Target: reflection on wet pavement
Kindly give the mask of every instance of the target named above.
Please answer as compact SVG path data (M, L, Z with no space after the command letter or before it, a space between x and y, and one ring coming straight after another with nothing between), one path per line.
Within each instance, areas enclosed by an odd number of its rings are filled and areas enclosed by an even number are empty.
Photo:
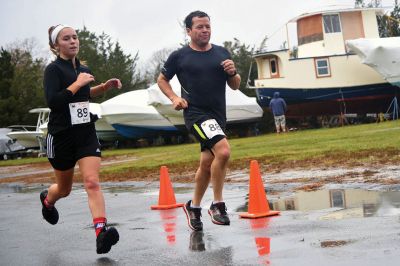
M259 255L262 256L270 254L270 238L266 237L256 237L255 240Z
M247 188L229 183L225 188L224 193L232 226L223 227L213 224L207 215L203 216L204 232L194 232L188 228L186 217L181 208L164 210L151 211L150 207L158 198L158 185L145 182L128 182L123 184L103 184L111 224L118 228L121 233L120 243L106 256L99 258L95 251L94 236L87 208L87 198L85 190L78 185L68 199L60 201L58 206L61 214L61 221L59 225L51 227L41 219L38 192L44 187L40 185L34 186L10 185L0 191L0 212L2 216L0 223L0 256L4 265L188 265L364 265L397 265L400 254L398 247L399 236L398 231L400 212L400 192L386 191L374 191L358 189L336 189L307 192L296 192L268 193L269 208L281 211L281 215L256 219L240 219L237 210L247 211L246 195ZM177 201L185 201L192 196L193 188L186 184L174 184L175 190L178 186ZM213 194L209 189L202 204L205 209L209 207ZM25 238L35 239L34 247ZM368 221L361 217L369 217Z
M176 238L175 232L176 228L176 220L178 213L177 214L178 209L168 209L166 210L161 210L159 211L161 219L162 219L164 231L166 234L167 243L170 244L175 244Z
M190 236L190 240L189 249L192 251L205 251L205 243L203 237L204 237L204 233L201 231L193 231Z
M279 197L275 200L269 203L271 210L288 211L295 210L305 212L334 208L334 211L320 217L320 219L330 220L331 219L340 219L360 217L381 216L393 214L400 214L400 192L388 191L373 191L358 189L332 189L330 190L319 190L310 192L300 191L291 196ZM247 201L245 204L237 208L236 211L246 211L248 203Z
M274 217L265 217L263 218L253 219L249 219L248 221L252 230L254 236L255 246L259 256L263 261L263 264L267 265L270 264L269 258L268 256L270 253L271 239L266 233L269 223L271 219L274 219Z

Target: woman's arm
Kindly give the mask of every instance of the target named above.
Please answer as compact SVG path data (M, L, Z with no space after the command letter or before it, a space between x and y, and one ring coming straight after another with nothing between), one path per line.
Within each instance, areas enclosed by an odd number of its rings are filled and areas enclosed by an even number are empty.
M91 87L90 94L91 97L95 97L103 94L107 91L112 88L115 88L120 89L122 86L122 84L120 80L115 78L111 78L113 79L110 79L105 82L93 87Z

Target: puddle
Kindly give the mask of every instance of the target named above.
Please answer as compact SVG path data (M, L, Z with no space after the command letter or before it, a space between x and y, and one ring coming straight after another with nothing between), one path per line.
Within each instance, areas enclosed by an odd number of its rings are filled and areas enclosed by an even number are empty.
M385 216L400 215L400 192L392 191L374 191L358 189L330 189L328 190L319 190L310 192L300 191L288 196L278 196L277 199L269 200L269 206L271 210L284 211L295 211L308 212L312 211L329 210L326 214L322 216L318 219L327 220L353 218L360 217ZM240 206L236 211L241 212L246 212L248 207L248 202L246 201L245 205Z
M159 182L144 182L136 181L134 182L112 183L106 183L102 184L102 189L104 192L115 193L123 193L127 192L142 193L159 194ZM193 188L186 184L176 184L173 188L175 194L183 194L189 191L193 190Z
M19 183L12 183L10 184L6 184L0 185L0 193L35 193L40 191L47 187L40 184L31 186L25 184Z
M101 189L105 192L108 192L113 194L118 193L131 192L135 192L140 193L149 191L149 188L144 187L142 186L140 187L133 185L129 186L118 186L108 187L104 187Z
M132 181L128 181L126 182L105 182L101 183L102 191L113 194L124 193L153 193L158 194L159 188L159 182ZM34 184L16 183L7 183L5 184L0 184L0 193L35 193L44 189L48 188L50 184L42 184L38 183ZM174 190L175 194L183 194L193 190L193 184L174 184ZM73 183L73 190L84 189L83 183Z

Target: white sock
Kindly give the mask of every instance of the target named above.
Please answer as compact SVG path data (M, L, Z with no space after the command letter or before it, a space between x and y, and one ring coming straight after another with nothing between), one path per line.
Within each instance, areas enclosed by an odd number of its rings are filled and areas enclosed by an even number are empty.
M197 205L193 205L193 201L191 201L190 207L193 208L201 208L201 206Z

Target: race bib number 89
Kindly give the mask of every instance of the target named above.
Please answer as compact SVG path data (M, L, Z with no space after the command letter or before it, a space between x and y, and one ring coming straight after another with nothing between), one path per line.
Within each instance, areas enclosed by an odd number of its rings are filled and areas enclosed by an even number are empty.
M202 130L203 130L206 135L208 139L210 139L217 135L225 135L223 131L220 126L215 119L211 119L204 121L201 125Z
M72 125L88 123L90 122L90 118L89 103L88 101L84 102L80 102L70 103L69 106L71 118L71 123Z

